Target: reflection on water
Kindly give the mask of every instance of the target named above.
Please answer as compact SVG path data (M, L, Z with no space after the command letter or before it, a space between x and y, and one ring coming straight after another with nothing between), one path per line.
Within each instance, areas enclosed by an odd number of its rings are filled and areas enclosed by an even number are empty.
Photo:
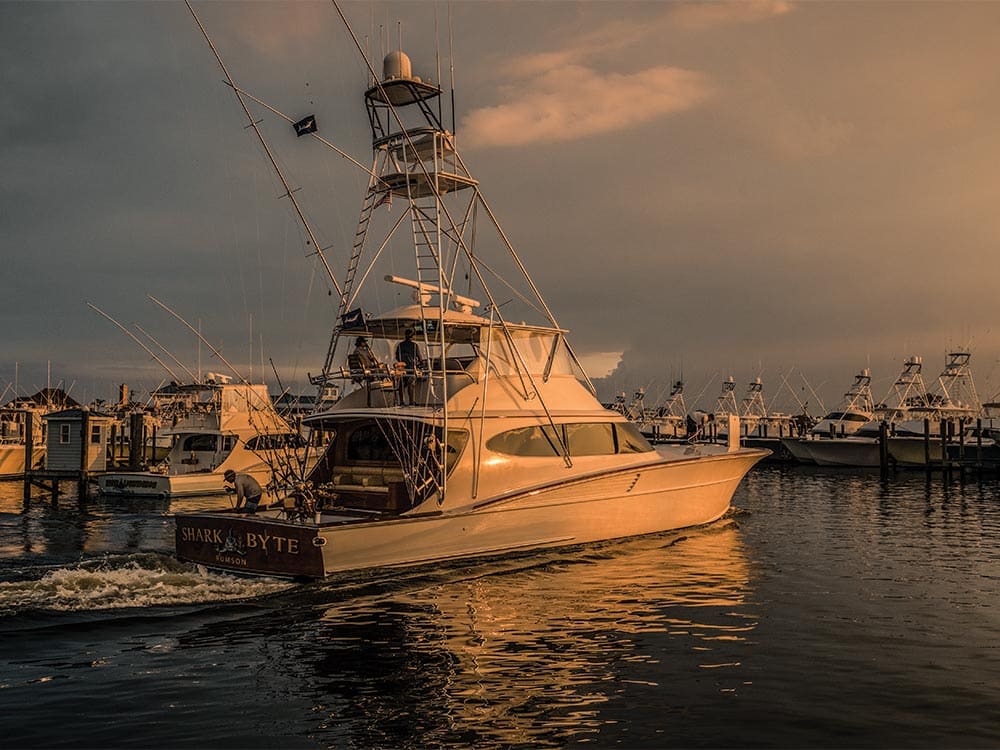
M50 493L33 487L29 501L24 501L22 483L14 481L0 482L0 577L5 568L17 567L24 560L54 562L74 560L80 557L146 550L173 551L174 524L171 513L226 506L227 497L211 496L175 499L106 497L97 495L80 502L73 483L66 483L60 488L66 491L54 500Z
M614 710L625 714L630 697L670 692L677 667L701 671L711 691L735 691L742 678L729 672L740 665L733 655L754 628L754 616L742 610L748 587L747 565L736 524L728 521L681 536L670 535L506 561L496 560L468 569L456 568L414 579L398 589L349 597L328 606L321 603L329 585L311 593L319 616L298 626L306 628L269 655L276 664L295 664L298 678L315 700L316 731L343 733L345 720L359 745L403 746L476 742L490 746L562 744L596 735L611 719L608 704L621 704ZM421 727L420 742L414 742L412 727Z
M265 583L205 573L171 559L174 503L113 500L50 502L0 498L0 601L8 601L0 620L0 706L13 745L366 747L663 746L1000 746L1000 659L994 646L1000 627L1000 481L966 482L912 473L881 483L877 473L804 469L763 469L752 472L737 493L732 517L702 529L571 549L414 568L364 571L309 585Z

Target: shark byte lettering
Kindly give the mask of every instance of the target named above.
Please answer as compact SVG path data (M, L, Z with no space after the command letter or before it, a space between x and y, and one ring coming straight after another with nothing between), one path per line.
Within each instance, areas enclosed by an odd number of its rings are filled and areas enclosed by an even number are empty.
M265 552L275 552L296 555L300 554L300 540L288 537L271 535L266 533L260 534L249 530L241 540L246 550L260 549ZM182 527L180 531L180 537L183 542L205 543L223 545L227 542L220 529L212 528L205 529L190 527Z

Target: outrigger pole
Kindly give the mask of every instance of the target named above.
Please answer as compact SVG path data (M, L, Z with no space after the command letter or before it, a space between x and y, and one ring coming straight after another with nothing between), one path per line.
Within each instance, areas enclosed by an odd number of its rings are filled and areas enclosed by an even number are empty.
M387 187L387 183L370 169L355 159L315 131L307 134L356 166L368 175ZM242 95L273 113L287 122L294 125L295 119L234 84L227 81L226 83L237 93Z
M125 327L111 316L96 306L89 302L85 303L93 310L111 322L136 343L170 374L173 379L179 382L182 379L161 359L148 347Z
M318 242L295 197L293 191L285 178L258 125L247 105L242 92L235 84L218 51L194 10L189 0L185 0L185 4L196 22L225 76L227 84L232 88L250 124L262 146L285 191L281 197L288 197L309 238L309 240L322 263L330 281L339 295L344 294L327 260L323 249Z

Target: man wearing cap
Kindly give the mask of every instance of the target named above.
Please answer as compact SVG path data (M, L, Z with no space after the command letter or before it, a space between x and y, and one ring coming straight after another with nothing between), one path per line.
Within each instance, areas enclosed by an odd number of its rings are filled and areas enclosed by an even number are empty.
M419 369L423 367L424 363L419 346L413 339L415 332L411 329L407 329L404 334L405 338L396 346L395 355L396 361L403 364L404 375L399 380L398 394L400 405L407 405L406 396L409 396L409 405L415 405L414 390L415 375Z
M256 511L262 496L262 489L258 482L250 475L242 473L238 474L233 469L227 469L224 474L225 483L234 485L237 497L235 506L238 511L245 504L246 512L253 515Z
M369 370L373 370L377 368L379 362L371 350L366 338L362 336L358 336L355 343L354 355L357 357L358 365L364 369Z

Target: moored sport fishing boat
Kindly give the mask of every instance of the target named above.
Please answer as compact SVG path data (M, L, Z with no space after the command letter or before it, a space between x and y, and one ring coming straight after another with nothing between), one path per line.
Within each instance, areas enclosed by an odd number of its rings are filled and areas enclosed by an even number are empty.
M875 406L871 418L852 433L845 436L799 443L807 449L813 462L822 466L878 467L880 463L879 433L881 424L892 425L905 421L913 410L927 406L927 395L922 376L922 359L914 355L905 361L886 401Z
M264 384L232 383L230 377L209 372L203 382L167 385L152 393L163 423L159 436L171 439L172 445L164 460L147 471L111 471L97 477L99 491L106 495L153 497L175 497L225 494L224 474L228 469L251 475L263 486L301 472L301 464L306 458L305 440L277 413Z
M331 436L328 446L295 494L280 505L247 516L227 511L176 515L176 550L181 559L245 573L318 577L337 571L569 545L646 534L709 523L723 516L742 477L768 451L710 446L662 446L655 450L624 415L603 407L567 340L458 153L454 135L444 128L440 115L441 87L413 75L408 56L399 50L386 55L381 77L373 70L364 96L372 131L373 160L352 253L344 278L332 281L340 296L338 315L318 387L336 382L355 387L330 409L306 418L306 424ZM495 285L523 304L526 319L517 321L496 299ZM412 302L373 314L379 302L400 288L412 293ZM392 199L403 206L395 223L380 207ZM396 275L407 257L413 278ZM410 228L405 241L398 229L407 220Z
M982 417L982 407L975 386L970 364L971 352L962 350L948 353L945 367L939 376L936 391L927 393L927 405L911 410L905 421L894 425L894 434L887 439L887 449L890 457L898 466L925 466L929 463L941 463L945 450L943 445L950 436L957 443L965 430L972 432L974 420Z
M802 437L786 437L781 440L783 447L800 463L815 463L810 448L814 441L840 438L844 438L857 432L862 426L871 421L874 411L874 403L871 391L871 377L869 368L863 368L855 377L854 382L838 407L827 414L812 427L807 435Z

